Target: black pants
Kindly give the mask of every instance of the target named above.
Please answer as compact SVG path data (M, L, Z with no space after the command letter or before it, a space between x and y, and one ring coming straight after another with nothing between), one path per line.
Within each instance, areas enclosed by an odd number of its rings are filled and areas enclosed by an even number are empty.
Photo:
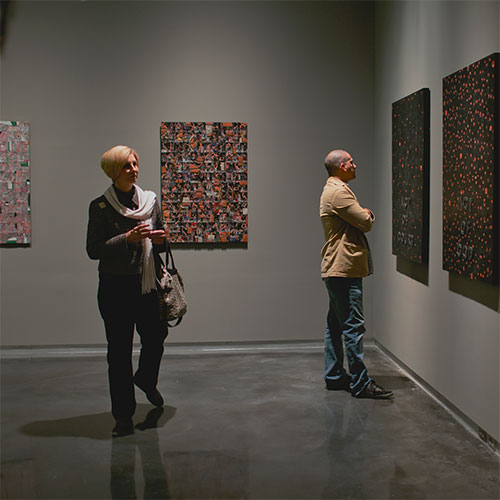
M156 291L142 296L141 291L141 279L139 275L128 276L101 274L99 283L98 298L99 310L104 321L108 348L107 356L109 381L113 417L118 420L126 420L132 417L135 411L134 379L148 392L156 387L161 359L164 350L163 343L167 334L166 328L160 321ZM138 368L133 376L132 356L134 328L135 326L142 342Z

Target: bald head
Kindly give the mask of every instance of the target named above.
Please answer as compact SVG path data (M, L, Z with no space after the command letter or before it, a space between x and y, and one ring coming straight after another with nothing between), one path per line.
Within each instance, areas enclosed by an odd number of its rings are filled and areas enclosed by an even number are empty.
M343 150L337 149L339 150L333 150L329 152L325 159L325 166L328 172L329 176L335 175L341 164L341 163L346 161L350 157L349 153Z

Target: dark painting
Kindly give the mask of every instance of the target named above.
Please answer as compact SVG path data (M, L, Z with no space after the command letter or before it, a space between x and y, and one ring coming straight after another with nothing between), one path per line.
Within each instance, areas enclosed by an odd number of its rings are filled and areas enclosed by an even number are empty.
M499 143L498 139L499 57L498 52L480 60L448 76L443 79L443 269L477 280L482 280L492 283L498 283L498 203Z
M428 259L429 225L428 209L429 205L429 139L430 89L424 88L392 104L392 219L393 223L392 246L392 253L396 255L418 263L427 263Z
M247 157L247 124L238 122L163 122L160 129L161 147L161 173L162 211L171 244L231 244L246 245L248 240Z

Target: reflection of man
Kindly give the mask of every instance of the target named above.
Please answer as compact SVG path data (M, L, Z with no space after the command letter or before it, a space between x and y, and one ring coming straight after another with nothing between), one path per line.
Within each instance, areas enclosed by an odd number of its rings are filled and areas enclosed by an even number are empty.
M356 177L356 166L350 154L342 150L333 150L325 157L325 165L329 176L320 199L320 214L326 242L322 249L321 275L326 285L330 300L325 337L325 379L327 390L346 390L358 398L388 399L393 396L392 391L386 391L370 379L363 361L363 350L362 339L365 331L362 298L363 300L362 278L372 273L372 264L369 246L364 233L369 231L375 218L371 211L360 206L356 197L347 184ZM343 365L344 351L344 342L350 376L346 372Z

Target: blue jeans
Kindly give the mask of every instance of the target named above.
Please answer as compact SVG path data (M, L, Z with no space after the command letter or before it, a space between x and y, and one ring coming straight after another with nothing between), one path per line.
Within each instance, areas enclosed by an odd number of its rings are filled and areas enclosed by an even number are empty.
M326 326L324 354L325 364L325 380L329 386L335 387L336 382L340 385L348 376L343 366L344 354L344 343L350 375L350 388L352 395L356 396L365 388L370 381L366 368L363 362L363 335L365 331L363 309L363 293L362 278L353 278L331 277L324 280L329 294L329 309Z

